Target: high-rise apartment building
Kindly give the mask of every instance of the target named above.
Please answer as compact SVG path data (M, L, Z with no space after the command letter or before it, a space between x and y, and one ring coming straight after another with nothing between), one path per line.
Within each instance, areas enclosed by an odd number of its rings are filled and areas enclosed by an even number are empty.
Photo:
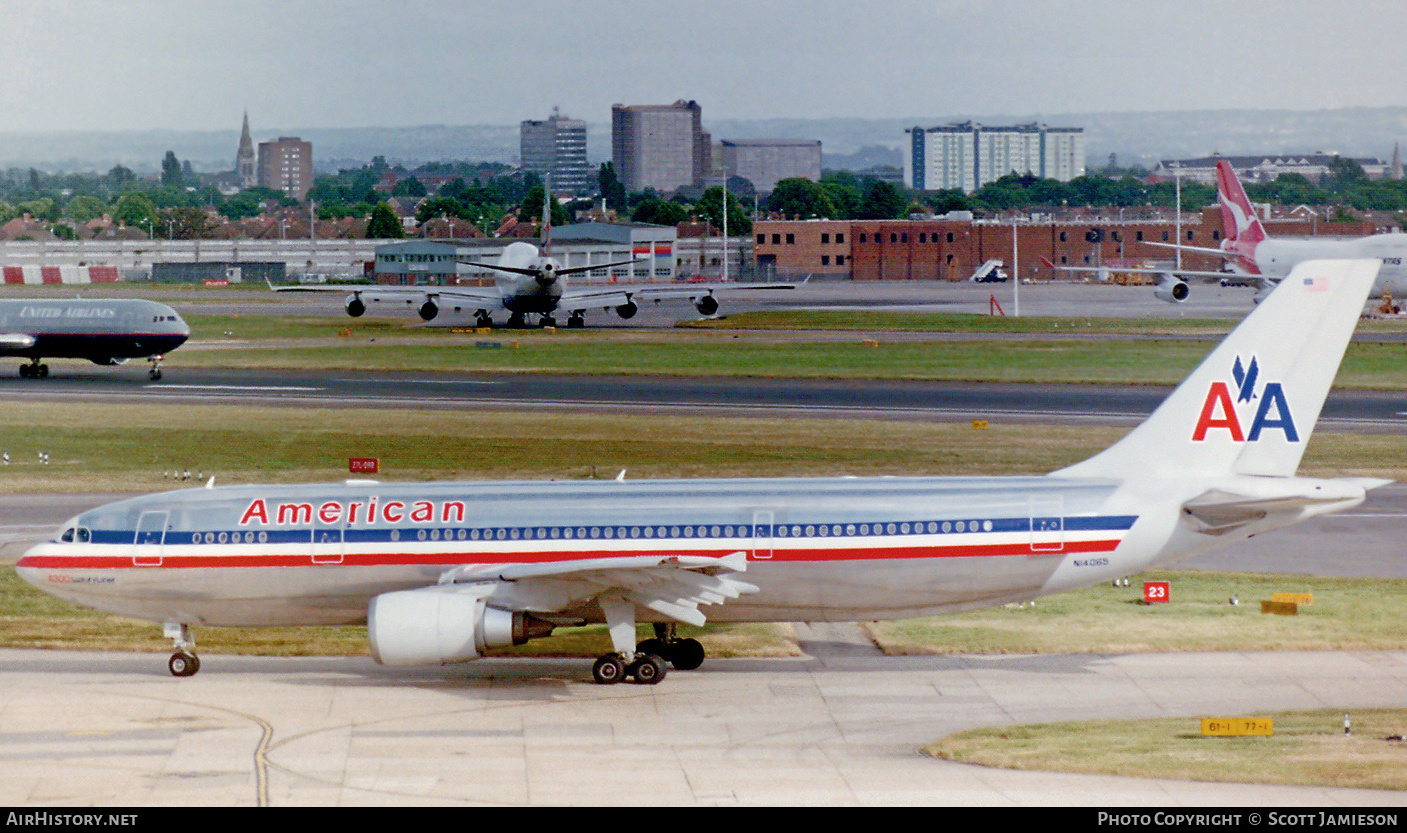
M1085 140L1082 128L1051 127L1035 123L1006 127L992 127L966 122L944 126L910 128L909 152L905 157L905 183L916 190L960 189L967 194L1010 173L1025 174L1062 181L1069 181L1085 174Z
M286 194L301 201L305 198L313 183L313 168L311 144L296 137L281 137L274 141L260 143L258 147L258 185L282 191Z
M722 166L726 175L747 178L760 193L770 193L781 179L801 178L819 182L822 175L822 143L818 140L761 139L757 140L723 140L720 144Z
M663 195L700 184L711 168L711 137L702 129L701 108L697 102L680 100L671 105L614 105L612 109L612 143L614 168L625 189L630 192L652 189Z
M552 116L544 121L525 120L520 123L520 152L522 169L542 175L550 175L553 194L560 196L588 196L594 193L597 185L595 175L587 159L587 127L584 121L563 117L554 109Z

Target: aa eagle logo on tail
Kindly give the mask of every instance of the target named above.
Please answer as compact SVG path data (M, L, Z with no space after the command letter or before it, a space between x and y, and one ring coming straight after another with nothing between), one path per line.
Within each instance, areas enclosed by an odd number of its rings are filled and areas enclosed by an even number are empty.
M1286 442L1298 442L1300 437L1280 382L1267 382L1260 391L1256 390L1260 374L1258 362L1253 355L1247 364L1238 355L1232 368L1232 378L1238 393L1233 403L1230 387L1226 381L1214 381L1210 385L1192 436L1194 442L1207 441L1209 433L1226 431L1233 442L1258 442L1265 430L1276 429L1282 431ZM1238 403L1249 403L1242 410L1249 411L1258 398L1254 413L1249 423L1249 431L1245 430L1242 415L1237 409Z

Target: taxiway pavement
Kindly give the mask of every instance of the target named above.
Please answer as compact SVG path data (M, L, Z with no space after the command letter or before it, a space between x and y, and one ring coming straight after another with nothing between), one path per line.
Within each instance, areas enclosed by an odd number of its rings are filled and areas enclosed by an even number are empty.
M405 671L379 668L366 658L273 659L207 655L200 675L178 680L167 675L162 656L0 650L0 804L29 807L114 806L510 806L919 805L1141 807L1407 807L1401 792L1205 783L997 770L934 760L919 747L963 729L1034 721L1185 716L1193 732L1202 716L1259 714L1268 710L1400 706L1407 694L1407 652L1341 652L885 658L841 632L801 627L803 658L787 660L710 660L699 672L672 672L659 686L593 684L585 660L482 660L466 666Z

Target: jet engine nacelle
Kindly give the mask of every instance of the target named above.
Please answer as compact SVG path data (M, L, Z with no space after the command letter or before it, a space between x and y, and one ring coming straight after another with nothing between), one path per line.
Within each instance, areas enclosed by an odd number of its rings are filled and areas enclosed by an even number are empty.
M356 294L348 296L345 302L344 308L347 314L352 317L361 317L366 311L366 307L365 302Z
M418 313L421 318L426 321L430 321L436 317L438 313L438 307L433 300L427 298L419 308Z
M695 301L695 306L699 313L706 316L713 315L718 311L719 307L718 301L712 294L702 296Z
M486 649L523 644L529 639L549 635L553 628L551 624L522 612L509 611L487 606L486 599L493 589L492 585L438 585L414 590L389 592L373 598L368 608L368 634L373 657L380 664L395 666L457 663L479 658Z
M631 319L638 311L638 306L632 301L628 301L618 306L614 309L621 319Z
M1190 293L1190 287L1188 283L1170 274L1162 274L1155 288L1155 297L1165 302L1180 303L1186 300Z

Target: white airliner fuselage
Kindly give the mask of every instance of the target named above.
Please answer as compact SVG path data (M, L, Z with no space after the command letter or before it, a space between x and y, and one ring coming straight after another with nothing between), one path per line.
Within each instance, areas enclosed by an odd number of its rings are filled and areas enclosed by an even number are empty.
M177 649L170 669L184 675L197 668L189 626L366 623L374 656L389 665L459 662L546 633L556 625L605 622L615 648L592 669L598 682L658 682L665 658L677 668L698 667L703 649L673 636L672 625L717 621L804 621L890 619L1027 599L1124 576L1313 516L1355 506L1378 481L1300 478L1295 472L1375 275L1375 261L1302 263L1141 426L1101 454L1047 476L999 478L819 478L585 482L271 485L206 488L135 498L84 512L18 561L20 575L47 592L91 607L165 623ZM657 638L635 645L636 622L657 623Z
M1383 263L1371 294L1389 293L1396 297L1407 297L1407 233L1389 233L1350 239L1320 238L1291 238L1273 237L1262 240L1242 250L1237 248L1235 241L1228 241L1225 250L1231 263L1247 274L1258 275L1274 281L1283 280L1297 264L1311 260L1338 259L1376 259Z

